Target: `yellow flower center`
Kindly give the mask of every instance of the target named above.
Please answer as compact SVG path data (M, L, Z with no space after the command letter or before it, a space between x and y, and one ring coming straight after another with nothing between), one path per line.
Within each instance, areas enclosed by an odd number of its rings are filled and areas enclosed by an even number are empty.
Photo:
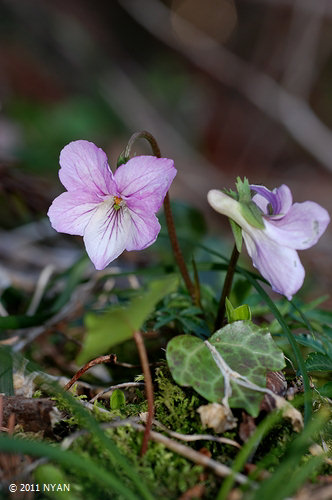
M122 205L122 201L123 201L121 197L115 196L114 195L113 200L114 202L113 207L115 210L119 210L120 209Z
M122 198L117 196L114 196L114 204L119 205L121 204Z

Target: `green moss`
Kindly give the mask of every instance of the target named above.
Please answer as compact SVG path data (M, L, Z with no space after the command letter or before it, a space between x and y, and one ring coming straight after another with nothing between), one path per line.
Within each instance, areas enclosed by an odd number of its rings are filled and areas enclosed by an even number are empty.
M127 457L147 484L153 497L174 500L178 498L186 491L202 481L205 485L205 499L214 499L217 491L218 481L213 474L208 473L200 466L196 465L167 449L162 444L150 441L146 454L142 458L140 454L143 434L129 426L107 429L107 433L114 442L121 453ZM155 372L155 401L156 413L155 418L170 429L178 432L190 434L204 432L196 409L205 402L191 390L184 390L175 384L166 365L162 365ZM117 471L117 475L123 483L132 488L133 486L105 447L90 433L81 437L72 444L71 449L83 456L89 457L106 468ZM107 414L100 409L104 408L109 410L107 403L95 403L93 412L96 419L101 422L110 421L114 419L131 417L147 411L147 405L143 391L136 389L133 401ZM116 500L120 499L114 492L104 491L102 487L96 485L93 479L85 475L81 477L78 470L67 471L74 490L78 497L96 499L100 498ZM84 426L77 417L70 416L70 404L62 397L57 395L56 400L57 406L68 414L67 422L78 427ZM219 456L226 458L222 446L216 443L199 441L190 445L198 449L204 446L218 452ZM84 490L80 493L80 484L84 484Z
M138 432L129 426L125 426L114 429L109 429L107 433L117 446L119 450L132 462L133 466L144 479L149 488L152 495L156 498L175 500L183 493L201 481L201 476L204 468L193 464L182 457L170 451L160 443L150 442L146 454L141 458L140 453L142 441L142 433ZM117 465L109 454L93 436L87 435L82 437L73 443L72 449L81 455L92 457L96 462L100 462L104 468L112 470L116 467L118 477L125 484L131 485L126 476ZM80 481L84 482L84 498L100 498L116 500L120 498L113 492L104 491L96 485L94 479L85 476L80 479L78 471L70 471L72 476L71 481L80 485ZM211 474L209 478L209 490L215 489L216 482Z
M144 479L153 497L168 500L177 499L186 491L198 484L203 484L205 488L204 495L205 500L215 499L221 481L209 472L167 449L162 444L150 441L146 454L141 458L142 433L127 425L120 427L108 429L107 433L122 454L131 462L133 467ZM173 380L166 363L156 369L154 376L155 402L155 418L170 430L185 434L213 433L210 429L206 431L202 427L197 409L207 402L191 389L179 387ZM288 446L297 435L286 420L281 420L262 441L255 453L254 463L271 472L275 472L286 455ZM106 447L92 434L82 436L73 443L71 448L82 456L86 456L98 463L104 468L115 471L122 483L134 490L133 485ZM110 411L108 401L95 403L93 414L97 421L102 422L139 416L140 413L148 411L144 390L136 389L131 394L128 402L119 408ZM84 498L122 500L121 497L97 484L92 477L88 477L73 469L65 472L69 474L73 490L80 500ZM238 450L231 446L210 441L197 441L186 444L197 450L204 448L208 449L213 459L231 467ZM70 423L80 427L85 425L77 418L71 416L69 403L61 396L56 398L58 406L68 414ZM223 434L223 436L238 441L237 429ZM296 466L300 468L308 459L309 455L304 455ZM324 466L318 468L321 474L324 470ZM309 477L315 479L317 471ZM84 484L84 489L80 490L80 484ZM108 409L108 413L101 410Z
M255 463L261 460L262 467L272 472L278 467L285 453L287 447L297 435L293 430L290 422L286 420L281 420L278 424L277 423L264 438L260 444L255 454Z
M202 428L200 418L197 412L199 406L206 403L195 393L191 390L186 391L174 383L166 364L156 370L156 378L157 390L155 394L155 409L156 419L174 431L187 434L191 433L202 433Z

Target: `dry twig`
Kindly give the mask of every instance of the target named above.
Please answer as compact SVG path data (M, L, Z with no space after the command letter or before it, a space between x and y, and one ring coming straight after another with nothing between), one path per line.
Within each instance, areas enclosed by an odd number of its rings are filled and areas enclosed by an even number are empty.
M235 441L228 438L220 437L207 434L184 434L169 430L168 428L158 421L154 419L153 424L171 436L177 439L188 442L192 442L201 440L212 441L236 447L240 449L241 445ZM140 416L142 420L142 413Z
M75 382L87 371L94 366L98 364L107 363L113 364L116 360L116 355L114 354L108 354L110 355L101 356L94 359L85 364L82 368L79 369L68 383L64 386L64 390L66 391L70 389Z
M140 387L145 385L145 383L143 382L126 382L128 383L123 383L111 386L101 391L94 396L90 401L90 403L92 403L102 396L107 393L112 392L117 389L125 389L131 387ZM116 361L115 364L117 364Z
M37 310L48 283L55 269L53 265L47 265L42 271L39 277L34 294L32 298L29 306L27 312L26 311L27 316L31 316L35 314Z
M140 332L136 331L134 334L134 338L138 351L141 363L144 376L146 396L148 405L148 412L142 445L141 452L142 457L147 450L148 442L151 430L152 422L154 415L154 404L153 385L152 380L147 354L144 343L143 338Z
M189 447L175 441L155 431L150 431L150 437L153 441L161 443L167 448L197 464L208 468L219 477L226 477L233 474L233 471L228 467L196 451ZM144 431L145 427L139 424L132 419L125 419L104 424L100 424L103 429L113 428L128 425L139 431ZM68 449L75 440L82 436L87 434L88 430L82 430L74 433L67 437L62 443L62 449ZM241 484L248 484L249 482L248 478L240 473L234 474L235 481ZM256 483L250 483L254 486Z

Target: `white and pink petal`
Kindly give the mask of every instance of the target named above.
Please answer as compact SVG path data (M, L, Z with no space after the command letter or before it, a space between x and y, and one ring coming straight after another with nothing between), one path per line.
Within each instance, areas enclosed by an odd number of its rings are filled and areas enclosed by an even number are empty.
M290 298L299 290L303 283L305 272L297 253L294 249L290 248L275 240L269 235L269 229L274 227L271 222L264 217L265 229L258 229L250 225L241 214L240 203L218 190L211 190L208 194L208 200L211 206L217 211L229 217L240 225L249 256L252 258L253 264L267 281L271 284L273 290Z
M297 252L293 249L282 246L269 238L262 230L254 229L251 234L243 232L243 236L249 256L251 257L254 266L271 285L272 289L276 292L286 296L290 300L295 293L300 289L303 283L305 275L305 271L298 256Z
M151 156L138 156L131 159L125 164L121 165L116 171L114 175L114 179L117 185L121 197L127 201L128 205L134 206L136 200L139 202L144 201L147 212L156 213L162 205L166 194L177 172L174 166L173 160L165 158L159 158Z
M58 196L53 202L48 211L48 216L52 226L56 231L73 235L78 235L83 236L85 229L94 213L97 209L100 201L95 195L89 192L79 190L77 191L65 192Z
M126 250L130 251L135 250L140 250L144 249L153 244L156 240L161 228L160 224L157 218L153 213L149 213L143 210L130 210L130 214L132 222L132 230L126 246Z
M275 188L272 193L275 193L277 201L279 208L279 212L275 215L283 214L283 215L287 214L291 207L293 202L293 199L292 194L290 189L287 185L283 184L279 188Z
M311 201L307 201L302 203L294 203L285 216L277 220L270 219L265 222L266 230L266 234L277 243L297 250L307 249L316 244L319 239L324 232L330 220L328 212L317 203Z
M104 151L93 143L85 140L78 140L70 143L63 148L60 154L60 162L61 168L59 172L60 179L65 188L69 191L81 189L94 193L100 196L104 196L108 194L117 195L116 186L113 179L113 175L108 165L107 157Z
M91 218L84 233L84 241L88 255L98 271L104 269L107 265L118 257L125 249L131 238L131 233L133 229L131 217L129 210L125 207L115 211L113 204L113 199L110 198L100 205Z

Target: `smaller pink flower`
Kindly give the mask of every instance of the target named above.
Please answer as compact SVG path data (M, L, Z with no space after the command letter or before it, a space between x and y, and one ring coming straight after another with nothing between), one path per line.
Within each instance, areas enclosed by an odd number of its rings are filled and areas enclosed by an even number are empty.
M69 143L61 152L59 178L67 190L54 200L48 212L52 227L59 232L82 236L89 256L98 271L103 269L125 250L142 250L155 242L160 230L160 224L155 214L160 208L167 192L177 172L171 159L148 156L136 156L121 166L112 174L104 151L85 139Z
M263 186L257 185L250 185L250 189L254 194L252 201L258 208L262 218L262 228L252 225L244 215L241 203L221 191L211 190L208 194L208 203L218 212L227 216L238 224L242 230L243 237L248 253L252 260L254 265L265 279L271 284L273 290L284 295L290 300L295 293L301 288L305 276L305 272L296 250L308 249L316 244L328 225L330 220L328 212L317 203L310 201L293 204L292 194L288 186L282 185L272 191Z

